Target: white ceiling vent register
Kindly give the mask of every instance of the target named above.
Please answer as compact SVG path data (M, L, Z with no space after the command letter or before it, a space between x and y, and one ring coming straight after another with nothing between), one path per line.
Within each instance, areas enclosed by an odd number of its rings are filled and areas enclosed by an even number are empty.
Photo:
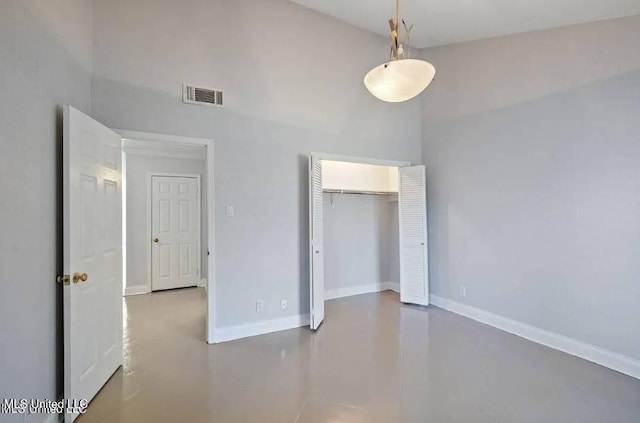
M183 84L183 103L211 106L223 107L223 92L205 88L197 87L191 85Z

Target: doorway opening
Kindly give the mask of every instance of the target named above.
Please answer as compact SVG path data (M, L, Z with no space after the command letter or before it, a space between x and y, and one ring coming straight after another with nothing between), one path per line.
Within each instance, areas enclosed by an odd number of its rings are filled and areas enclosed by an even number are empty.
M206 277L193 280L196 284L203 279L206 292L200 299L204 307L194 315L183 316L189 322L203 318L191 333L196 342L214 342L215 336L213 328L215 280L214 259L213 140L160 135L111 129L67 104L63 110L63 158L62 162L63 202L63 273L56 278L63 288L64 398L83 398L89 402L125 362L123 346L131 334L130 326L125 333L123 322L127 309L123 299L125 275L132 266L147 263L143 245L141 257L133 256L128 229L142 228L142 244L152 241L146 231L146 212L152 207L136 206L143 211L141 221L127 213L137 200L149 198L146 180L153 188L153 176L169 179L158 179L158 195L175 185L176 195L170 198L160 198L156 205L158 210L186 218L181 220L168 218L164 222L178 227L177 233L188 233L197 239L180 239L170 231L165 233L176 237L168 243L178 251L178 255L168 254L169 260L158 263L177 269L177 275L192 273L200 277L205 270ZM128 177L123 162L128 158L122 147L130 140L137 140L139 149L143 145L155 151L161 143L173 145L173 149L197 149L203 154L201 171L194 175L164 175L143 174L141 194L124 196L126 181L130 195L134 186L131 166ZM78 417L79 410L71 408L65 414L65 422L70 423ZM201 214L198 195L206 196L206 209ZM202 243L201 215L205 217L206 243ZM164 159L176 158L181 151L166 152ZM167 315L161 303L157 317ZM200 249L208 253L199 258L194 255ZM163 157L153 157L155 166ZM146 276L133 278L129 280L147 280ZM181 283L179 278L172 283Z
M328 299L392 289L399 292L401 302L427 306L429 302L425 167L402 162L326 154L312 153L309 159L309 185L310 329L318 329L324 318L324 301ZM344 195L351 197L341 199L343 207L333 207L337 202L336 195Z
M122 137L123 189L122 218L123 224L123 293L124 297L164 292L165 299L176 289L193 289L192 298L206 298L205 340L210 344L215 342L213 326L214 277L213 234L213 140L173 136L122 130L117 130Z

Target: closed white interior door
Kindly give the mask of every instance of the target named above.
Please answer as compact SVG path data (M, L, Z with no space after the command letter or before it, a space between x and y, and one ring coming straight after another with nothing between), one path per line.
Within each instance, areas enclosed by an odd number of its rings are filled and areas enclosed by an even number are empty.
M323 235L323 202L322 179L322 163L311 156L309 160L309 210L310 216L309 220L310 230L310 325L311 329L318 329L324 318L324 286Z
M64 340L64 399L92 399L123 362L122 337L122 232L121 209L121 138L119 134L102 125L70 106L64 108L63 172L64 242L64 272L72 278L63 288ZM65 422L72 422L79 414L65 414Z
M151 212L152 254L152 291L197 286L200 280L199 258L200 252L200 207L198 183L197 177L152 176L152 208Z
M400 294L402 302L423 305L429 305L428 266L427 224L425 166L414 166L412 167L403 167L399 169L399 202L400 266Z

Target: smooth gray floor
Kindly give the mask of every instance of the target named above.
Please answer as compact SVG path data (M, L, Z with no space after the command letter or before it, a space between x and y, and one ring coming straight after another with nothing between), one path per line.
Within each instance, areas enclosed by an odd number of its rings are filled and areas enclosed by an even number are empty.
M204 343L206 301L203 289L199 288L129 297L125 301L125 363L92 402L86 415L79 418L79 423L158 422L222 423L265 422L281 423L306 422L357 423L374 422L519 422L605 422L609 423L640 422L640 381L434 307L422 308L401 305L395 293L387 292L327 301L325 321L317 333L302 328L210 346Z

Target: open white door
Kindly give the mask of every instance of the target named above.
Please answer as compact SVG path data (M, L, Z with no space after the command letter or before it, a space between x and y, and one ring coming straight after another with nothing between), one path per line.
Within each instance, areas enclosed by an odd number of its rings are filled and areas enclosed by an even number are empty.
M91 400L123 362L122 269L121 174L121 136L70 106L64 108L63 172L64 242L64 273L69 276L63 288L64 340L64 398ZM64 422L71 423L79 414L66 413Z
M400 250L400 295L402 303L409 303L423 305L429 305L428 266L427 232L426 193L425 166L414 166L399 168L399 218Z
M320 160L316 160L312 155L309 159L309 211L310 217L309 221L310 231L310 325L311 329L318 329L324 318L324 279L323 248L323 202L322 179L322 164Z

